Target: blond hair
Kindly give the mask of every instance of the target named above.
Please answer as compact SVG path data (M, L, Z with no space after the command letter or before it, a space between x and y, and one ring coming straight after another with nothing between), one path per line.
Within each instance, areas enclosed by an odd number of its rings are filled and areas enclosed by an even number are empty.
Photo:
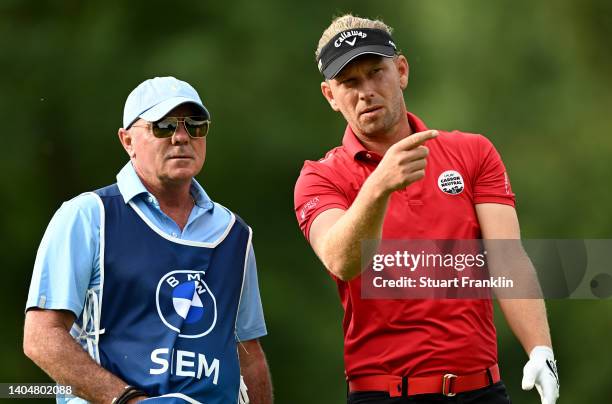
M318 60L320 56L322 48L336 35L343 31L353 29L366 28L383 30L390 35L393 29L380 20L372 20L355 16L351 14L346 14L335 18L327 29L323 33L318 43L318 46L315 53L316 60Z

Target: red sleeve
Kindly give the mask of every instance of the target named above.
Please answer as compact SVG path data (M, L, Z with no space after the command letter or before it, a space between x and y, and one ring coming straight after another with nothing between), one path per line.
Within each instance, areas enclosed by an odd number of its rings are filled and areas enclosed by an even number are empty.
M509 179L504 165L499 154L491 142L483 136L478 136L479 140L479 153L480 151L479 165L476 172L476 179L474 187L474 203L497 203L515 206L515 196L512 191Z
M318 215L324 211L333 208L347 209L351 206L345 193L330 179L330 175L326 173L325 167L318 163L311 162L307 161L303 167L294 189L294 208L300 228L304 235L309 241L309 233L311 224Z

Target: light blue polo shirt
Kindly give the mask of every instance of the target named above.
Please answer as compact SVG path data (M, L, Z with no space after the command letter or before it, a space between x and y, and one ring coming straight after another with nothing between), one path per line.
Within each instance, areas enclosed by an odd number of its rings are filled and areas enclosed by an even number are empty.
M72 311L78 318L83 310L87 294L100 288L100 206L94 193L85 193L65 202L55 214L47 228L37 252L26 308L62 309ZM219 238L228 225L231 217L230 212L222 205L212 202L198 182L194 178L190 191L195 203L186 225L182 231L172 219L162 212L156 199L144 186L129 161L117 175L117 184L125 202L133 201L150 221L168 235L190 241L211 242ZM246 273L237 318L236 331L238 341L245 341L261 337L267 334L259 291L255 257L253 248L249 248Z

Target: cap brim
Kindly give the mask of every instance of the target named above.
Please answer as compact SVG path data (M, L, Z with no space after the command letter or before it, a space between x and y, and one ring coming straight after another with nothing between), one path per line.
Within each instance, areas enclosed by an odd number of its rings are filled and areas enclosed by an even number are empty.
M173 97L162 102L154 106L140 114L139 117L147 121L154 122L159 120L165 116L173 109L180 105L190 103L198 107L205 116L209 119L210 115L207 109L201 104L197 102L190 98L182 97Z
M325 78L329 80L333 79L344 67L354 59L365 54L374 54L389 58L395 56L395 49L392 47L384 45L367 45L352 50L343 54L336 59L325 68L324 68L322 72Z

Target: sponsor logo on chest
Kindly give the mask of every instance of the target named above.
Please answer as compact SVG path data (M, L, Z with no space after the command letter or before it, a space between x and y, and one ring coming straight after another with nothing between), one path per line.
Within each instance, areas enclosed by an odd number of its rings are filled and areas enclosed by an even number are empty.
M214 295L204 280L206 270L176 270L163 275L158 284L156 294L156 301L158 313L165 326L176 332L178 337L191 339L205 336L213 330L217 321L217 303ZM161 347L153 350L150 355L151 367L149 371L149 375L163 375L169 373L175 376L200 379L209 377L216 386L220 376L221 362L219 358L209 357L202 353L170 347Z
M465 186L464 181L460 173L454 170L447 170L442 173L438 178L438 186L441 191L446 194L451 195L457 195L463 192Z
M168 273L161 278L157 286L156 301L159 316L163 323L170 329L179 333L177 337L190 338L199 338L211 333L217 321L217 306L215 297L204 280L205 271L177 270Z

